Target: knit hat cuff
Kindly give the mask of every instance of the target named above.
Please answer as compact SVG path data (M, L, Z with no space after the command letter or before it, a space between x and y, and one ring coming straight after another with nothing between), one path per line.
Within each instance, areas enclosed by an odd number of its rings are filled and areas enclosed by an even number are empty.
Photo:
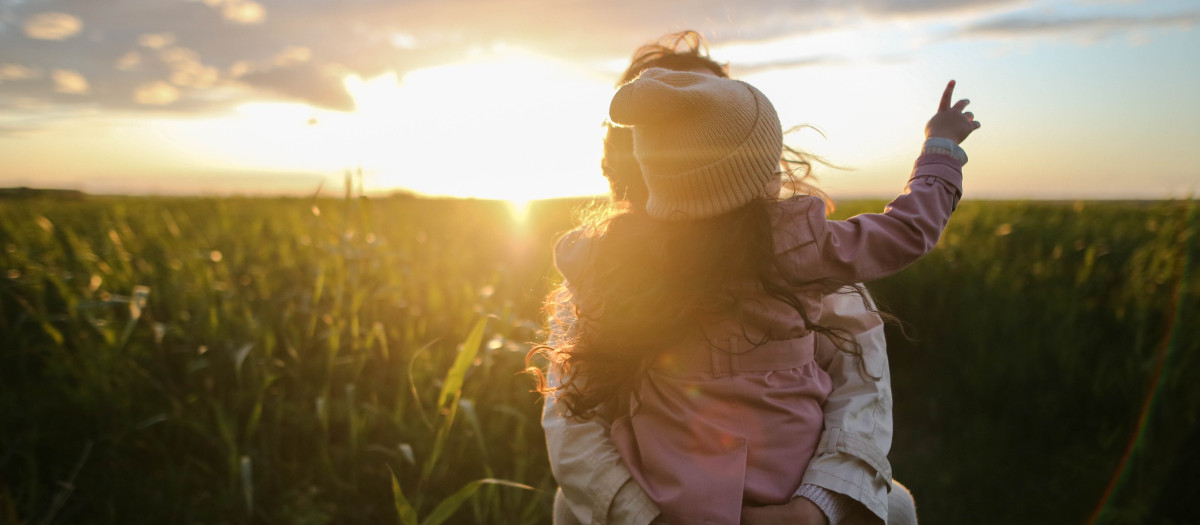
M746 142L729 155L716 162L685 172L669 174L644 173L650 196L646 206L647 213L654 218L670 220L696 219L717 216L737 209L760 197L765 197L781 176L779 158L782 147L782 132L778 125L758 125L747 138Z

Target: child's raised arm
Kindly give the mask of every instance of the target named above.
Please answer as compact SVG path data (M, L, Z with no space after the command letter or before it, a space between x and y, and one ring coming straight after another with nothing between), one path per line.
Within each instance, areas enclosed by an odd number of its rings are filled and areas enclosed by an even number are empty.
M885 277L906 267L934 248L962 194L962 166L967 157L958 144L980 125L971 113L964 113L968 100L950 104L955 82L950 81L942 95L938 111L927 124L927 140L903 193L888 204L883 213L859 215L844 221L831 221L826 218L823 201L814 197L785 204L782 223L784 238L776 238L784 270L788 277L801 282L811 282L827 278L845 282L864 282ZM796 220L798 214L806 214L806 219Z

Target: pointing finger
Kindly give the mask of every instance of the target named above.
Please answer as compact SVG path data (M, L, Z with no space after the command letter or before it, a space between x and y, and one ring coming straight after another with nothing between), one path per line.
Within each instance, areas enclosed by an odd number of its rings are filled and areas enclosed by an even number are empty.
M938 110L940 112L950 108L950 103L955 85L955 81L950 79L942 95Z

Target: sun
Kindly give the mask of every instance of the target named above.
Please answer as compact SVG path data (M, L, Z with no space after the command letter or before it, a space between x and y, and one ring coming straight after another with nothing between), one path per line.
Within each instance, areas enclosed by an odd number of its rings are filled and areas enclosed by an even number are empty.
M516 223L524 225L529 216L529 212L532 204L532 199L510 198L506 200L508 204L509 210Z
M340 112L299 103L256 102L239 105L233 113L213 118L164 120L155 124L151 134L177 148L198 166L279 173L284 172L323 177L333 188L346 170L362 170L367 193L384 194L400 190L426 195L510 200L516 204L546 198L603 194L608 190L599 169L602 129L613 87L595 66L567 62L507 46L497 46L460 61L401 74L392 72L370 78L348 75L343 82L356 104L354 112ZM319 186L314 182L303 182L294 189L311 193Z
M552 197L603 193L607 190L598 168L601 149L600 132L612 91L611 85L586 68L502 45L460 62L410 72L402 76L390 74L370 79L347 77L346 86L359 108L352 114L359 157L370 186L377 188L407 188L423 194L502 199L519 202Z

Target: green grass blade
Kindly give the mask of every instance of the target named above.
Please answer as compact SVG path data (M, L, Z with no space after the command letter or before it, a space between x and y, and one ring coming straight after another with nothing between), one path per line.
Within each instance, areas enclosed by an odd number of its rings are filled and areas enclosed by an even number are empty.
M416 511L409 502L405 496L395 475L390 466L388 467L391 478L395 508L399 519L402 525L418 525L418 519Z
M488 478L474 481L469 483L444 500L422 521L420 525L439 525L447 520L469 499L485 484L506 486L528 490L537 490L530 486L506 480Z
M407 368L407 376L410 387L410 391L413 397L417 411L426 427L431 430L434 428L432 421L425 411L421 403L421 399L413 368L417 358L438 341L434 340L415 350L409 361Z
M482 341L488 318L484 317L478 321L464 342L463 346L451 368L448 372L438 399L437 405L440 411L448 408L452 396L460 391L467 371L475 360Z
M465 374L474 361L482 341L488 318L484 317L477 322L464 342L462 348L445 378L436 408L442 417L435 436L432 449L423 466L421 478L421 487L428 481L439 460L455 418L462 386L464 382Z
M240 459L240 466L241 482L244 501L248 515L253 515L254 511L254 489L252 469L252 463L249 456L243 455Z

